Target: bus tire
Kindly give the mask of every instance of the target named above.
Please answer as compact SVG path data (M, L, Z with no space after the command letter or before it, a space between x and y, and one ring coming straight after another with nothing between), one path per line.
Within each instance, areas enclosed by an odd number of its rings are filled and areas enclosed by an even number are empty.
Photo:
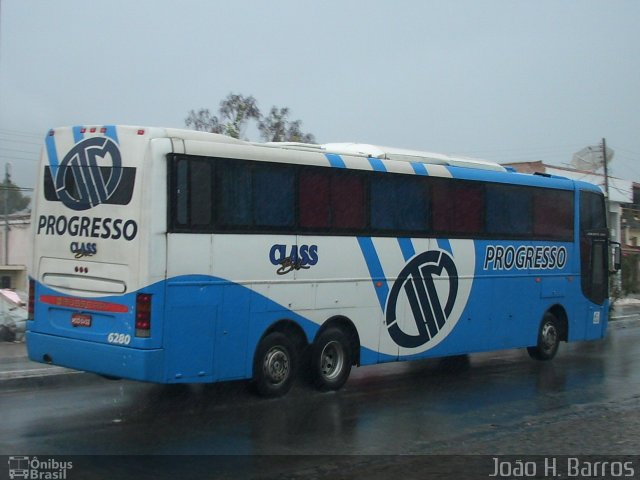
M544 316L541 322L538 333L536 346L527 348L528 355L537 360L546 361L551 360L556 355L560 341L560 330L558 321L554 315L548 312Z
M253 373L253 383L257 391L261 396L268 397L279 397L284 395L290 390L295 376L296 358L295 350L293 344L286 335L279 332L272 332L262 339L257 348L254 360Z
M347 380L351 371L352 359L351 344L346 334L339 328L332 327L322 332L313 344L311 351L311 373L314 386L321 391L339 390Z

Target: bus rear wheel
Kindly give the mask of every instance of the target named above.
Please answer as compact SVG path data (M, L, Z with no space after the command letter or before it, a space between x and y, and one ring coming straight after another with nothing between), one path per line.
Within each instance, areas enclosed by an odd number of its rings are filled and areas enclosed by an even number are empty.
M295 350L292 342L284 334L277 332L273 332L264 337L259 344L255 354L253 372L253 382L256 389L259 394L266 397L277 397L285 395L291 388L295 375L296 359Z
M347 380L351 371L352 359L351 345L348 337L340 328L329 328L318 336L311 349L311 373L313 382L316 388L322 391L339 390Z
M528 353L533 359L545 361L550 360L556 355L560 341L560 331L558 321L554 315L550 313L546 313L543 318L539 329L536 346L527 348Z

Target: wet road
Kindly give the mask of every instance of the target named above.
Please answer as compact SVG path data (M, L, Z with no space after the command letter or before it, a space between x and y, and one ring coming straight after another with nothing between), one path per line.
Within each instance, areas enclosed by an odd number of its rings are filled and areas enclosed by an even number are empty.
M523 350L473 355L466 361L444 363L434 360L354 369L346 386L339 393L317 393L301 382L283 399L265 400L252 396L244 382L207 386L160 386L98 379L82 384L4 389L0 394L0 411L3 419L0 434L0 454L8 455L37 453L60 454L364 454L503 453L522 454L636 454L640 449L637 433L640 429L640 321L631 317L612 323L605 341L564 344L553 362L535 362Z

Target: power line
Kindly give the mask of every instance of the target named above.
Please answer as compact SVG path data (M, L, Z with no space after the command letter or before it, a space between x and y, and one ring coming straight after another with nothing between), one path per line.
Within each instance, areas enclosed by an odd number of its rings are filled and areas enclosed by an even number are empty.
M22 136L31 137L35 138L40 139L44 138L44 135L41 135L30 133L19 131L3 129L0 129L0 134L3 134L15 136Z
M29 145L42 146L42 142L38 142L25 140L20 140L12 138L0 138L1 141L4 142L15 143ZM8 135L6 134L1 134L0 132L0 136L3 135Z
M36 163L40 160L37 158L32 158L18 157L14 155L4 154L0 154L0 158L9 161L20 160L18 161L36 162Z
M34 154L36 155L40 152L38 151L30 151L26 150L18 149L11 148L0 145L0 150L8 151L13 152L21 153Z

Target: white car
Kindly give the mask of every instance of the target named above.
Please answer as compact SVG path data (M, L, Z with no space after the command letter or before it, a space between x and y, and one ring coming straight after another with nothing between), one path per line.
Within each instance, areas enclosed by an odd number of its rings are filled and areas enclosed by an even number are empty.
M10 289L0 289L0 341L23 341L26 326L27 312L26 304L25 300L26 296L24 293L15 291Z

